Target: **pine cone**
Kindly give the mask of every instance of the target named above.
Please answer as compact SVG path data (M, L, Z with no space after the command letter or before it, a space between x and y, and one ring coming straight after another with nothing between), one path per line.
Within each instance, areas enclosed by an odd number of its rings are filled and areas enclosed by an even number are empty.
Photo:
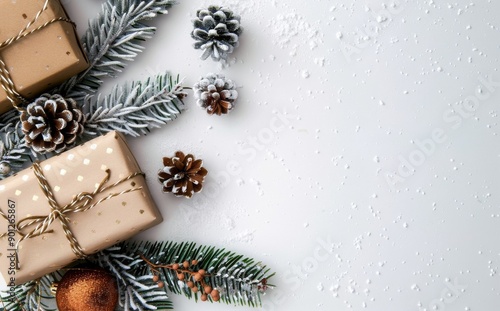
M197 104L202 107L205 108L210 115L215 114L217 115L226 114L234 108L234 101L238 98L238 93L235 89L235 84L230 79L226 79L224 75L210 73L193 86L195 98L197 99Z
M243 28L240 27L240 16L233 13L230 9L218 6L212 5L205 9L201 9L197 11L196 17L193 21L194 30L191 33L192 38L196 40L194 44L194 48L204 50L201 59L205 60L210 55L214 61L226 61L228 54L232 53L235 47L239 46L239 36L242 32Z
M178 150L173 158L165 157L163 159L164 168L158 172L158 177L163 186L163 192L169 193L171 192L177 196L184 196L188 198L192 197L193 193L201 191L204 179L208 172L205 168L202 167L203 162L201 159L195 160L194 156L190 154L186 155Z
M67 146L73 144L78 136L83 133L84 128L85 116L81 110L77 108L76 102L72 99L65 99L60 95L43 94L32 103L27 106L26 110L21 113L22 128L27 144L31 146L35 152L42 153L54 151L58 153L63 151Z

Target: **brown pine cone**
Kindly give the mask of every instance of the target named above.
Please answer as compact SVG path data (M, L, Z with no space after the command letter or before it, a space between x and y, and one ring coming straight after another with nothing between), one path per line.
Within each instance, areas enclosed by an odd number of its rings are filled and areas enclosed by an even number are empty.
M72 99L65 99L60 95L43 94L32 103L27 106L26 110L21 113L22 128L27 144L31 146L34 151L39 153L52 152L54 151L58 153L63 151L67 146L73 144L78 136L83 133L84 129L85 116L82 111L78 108L76 102Z
M177 196L183 196L189 198L195 193L201 191L204 179L208 172L205 168L202 167L203 162L201 159L195 160L194 156L190 154L186 155L178 150L173 158L165 157L163 159L164 168L158 172L158 177L163 186L162 191L168 193L172 193Z

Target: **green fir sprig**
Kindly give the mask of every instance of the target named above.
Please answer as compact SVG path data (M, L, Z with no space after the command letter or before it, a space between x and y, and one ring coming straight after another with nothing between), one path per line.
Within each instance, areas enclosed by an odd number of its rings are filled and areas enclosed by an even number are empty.
M163 282L170 292L183 295L196 301L200 299L205 300L202 296L209 293L204 292L207 287L218 292L220 299L215 300L230 304L256 307L261 306L261 294L269 287L273 287L267 281L275 274L270 272L269 268L251 258L246 257L224 249L211 246L200 246L193 243L158 242L144 242L130 245L131 249L136 249L137 253L141 251L146 259L147 267L142 266L143 273L147 273L147 269L154 275L160 276L159 281ZM205 297L210 301L215 301L210 294Z
M192 242L177 243L168 241L160 242L134 241L126 241L101 251L89 257L87 262L102 267L114 275L117 280L119 295L119 310L130 310L139 311L172 309L173 305L168 297L168 293L181 294L191 299L198 301L203 293L203 288L199 288L195 291L186 284L193 281L194 286L208 286L220 293L220 301L227 304L257 307L261 306L261 295L271 286L268 281L274 275L269 268L253 259L224 249L211 246L198 245ZM0 311L55 311L54 296L50 294L50 286L61 279L66 269L62 269L34 281L15 287L13 291L8 291L9 295L3 297L0 306ZM182 266L184 262L190 262L190 267L175 270L170 268L176 265ZM189 279L188 275L194 275L204 270L202 279L195 278ZM184 277L179 278L180 270L193 272L191 273L183 272ZM208 301L214 302L210 295Z

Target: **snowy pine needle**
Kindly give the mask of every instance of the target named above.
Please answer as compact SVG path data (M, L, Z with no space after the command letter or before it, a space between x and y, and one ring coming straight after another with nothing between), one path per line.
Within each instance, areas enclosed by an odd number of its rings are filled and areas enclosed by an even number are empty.
M133 61L138 54L144 49L143 42L154 35L156 28L143 23L143 21L151 19L160 14L167 14L170 7L177 2L173 0L108 0L103 5L101 12L97 18L89 21L89 27L82 40L83 47L89 59L90 67L85 71L70 79L55 91L80 102L89 94L96 92L99 87L103 82L104 77L114 77L121 72L129 61Z
M187 95L180 83L178 78L174 79L167 73L161 74L142 82L134 82L124 85L119 85L114 87L110 94L104 97L100 96L87 96L83 109L87 116L87 121L85 125L85 134L94 136L103 134L110 131L115 130L131 136L138 136L146 133L153 128L157 128L176 118L185 107L181 99Z
M142 258L146 258L153 263L182 263L183 261L197 259L198 267L207 271L210 275L206 283L220 292L221 302L229 304L257 307L261 306L261 293L271 286L267 282L275 274L270 272L269 268L253 259L223 249L210 246L198 245L192 242L145 242L125 241L101 251L89 257L89 262L105 269L115 276L119 289L119 306L116 310L131 311L162 310L174 308L166 293L182 294L197 301L200 293L192 293L186 285L177 279L176 272L169 269L161 269L162 273L161 280L165 282L165 288L160 288L153 278L150 267ZM66 269L62 269L36 280L15 287L13 295L4 296L0 306L0 310L17 311L50 311L55 310L54 303L55 297L50 294L50 287L53 282L59 281L64 274Z

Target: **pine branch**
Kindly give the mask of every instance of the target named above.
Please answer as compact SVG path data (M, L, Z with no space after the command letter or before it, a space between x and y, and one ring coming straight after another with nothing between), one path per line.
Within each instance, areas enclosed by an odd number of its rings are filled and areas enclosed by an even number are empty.
M125 67L127 61L133 61L137 54L143 50L142 42L152 37L156 28L145 24L141 21L153 18L160 14L167 14L170 7L175 4L175 0L108 0L102 5L102 10L98 17L89 21L89 27L82 41L84 50L89 58L90 66L87 70L72 78L58 88L55 92L74 99L78 102L82 101L87 95L95 92L103 82L103 78L109 76L114 77Z
M102 98L99 96L87 96L83 110L87 116L87 120L85 124L85 134L92 136L100 135L110 131L115 130L131 136L139 136L148 132L153 128L157 128L176 118L185 107L181 99L187 95L179 82L178 78L174 79L167 72L141 82L136 81L123 86L115 86L109 95Z
M182 99L187 95L177 76L175 80L169 73L164 73L143 81L136 81L123 86L115 86L110 94L104 97L98 96L87 96L83 110L87 117L84 136L80 139L80 143L99 135L115 130L131 136L137 136L148 133L151 129L160 127L175 119L185 108ZM34 154L24 141L24 134L20 131L20 127L17 110L6 114L0 118L0 132L4 132L0 147L0 162L10 166L12 170L21 168L25 162L31 162L40 155ZM9 175L4 176L0 175L1 180ZM47 158L53 154L46 154Z
M178 275L183 269L183 275L189 275L206 271L202 280L198 281L193 277L194 284L209 286L220 293L220 301L229 304L245 305L257 307L261 305L261 299L260 294L265 291L267 287L273 287L266 282L274 275L266 266L251 259L226 250L208 246L199 246L191 242L178 243L170 242L144 242L126 241L94 254L89 258L90 262L104 268L116 277L119 290L119 310L128 311L139 311L172 309L173 305L168 299L167 290L177 294L183 294L189 298L199 299L199 295L203 288L196 293L186 285L190 279L179 280ZM60 280L64 273L64 269L47 275L35 281L31 281L13 288L14 292L4 297L0 303L0 311L52 311L55 298L50 293L51 284ZM193 259L196 263L188 268L172 269L172 264L176 263L181 265L186 261L193 263ZM161 279L157 279L157 272L161 273ZM164 280L165 284L158 285ZM208 295L210 301L214 300Z
M53 94L57 93L74 99L81 104L88 93L95 93L102 82L102 78L106 76L116 76L126 65L125 61L133 61L137 54L144 49L142 42L152 37L156 29L140 22L152 18L160 14L167 14L170 7L175 4L175 0L108 0L102 7L98 17L89 21L89 26L82 40L82 46L89 59L90 66L87 70L68 80L60 86L52 91ZM13 126L19 118L19 113L13 110L0 116L0 132L4 132L4 126Z
M2 165L6 165L10 167L12 173L13 173L23 167L24 163L28 161L32 161L33 155L30 148L26 146L24 140L24 136L18 129L18 125L16 122L15 126L8 125L1 129L5 132L0 143L0 162ZM11 174L5 175L0 175L0 180L6 178Z
M207 246L199 246L194 243L152 242L131 242L126 246L130 249L141 253L149 267L144 265L135 273L140 274L148 273L148 269L157 275L161 273L161 279L165 281L165 285L168 290L176 294L183 294L187 297L196 301L200 298L204 300L203 291L208 287L216 291L217 299L228 304L245 305L256 307L261 306L261 299L260 294L268 288L267 280L274 275L266 266L249 258L225 250ZM204 296L211 301L218 301L213 296ZM202 277L196 276L202 271Z
M119 292L119 304L121 308L126 311L131 310L143 311L147 310L166 309L172 309L172 304L168 299L166 292L158 287L156 283L152 281L152 275L135 275L131 273L138 265L144 264L137 254L131 254L125 253L122 247L118 246L113 246L96 254L91 258L95 263L111 272L115 276L117 280Z
M0 132L8 132L10 127L13 127L15 124L19 119L19 113L17 110L13 109L1 115L0 116Z
M58 272L54 272L36 280L25 283L25 284L13 287L13 291L8 291L9 295L3 297L0 303L0 311L56 311L51 302L54 298L50 291L51 285L61 279L61 274Z

